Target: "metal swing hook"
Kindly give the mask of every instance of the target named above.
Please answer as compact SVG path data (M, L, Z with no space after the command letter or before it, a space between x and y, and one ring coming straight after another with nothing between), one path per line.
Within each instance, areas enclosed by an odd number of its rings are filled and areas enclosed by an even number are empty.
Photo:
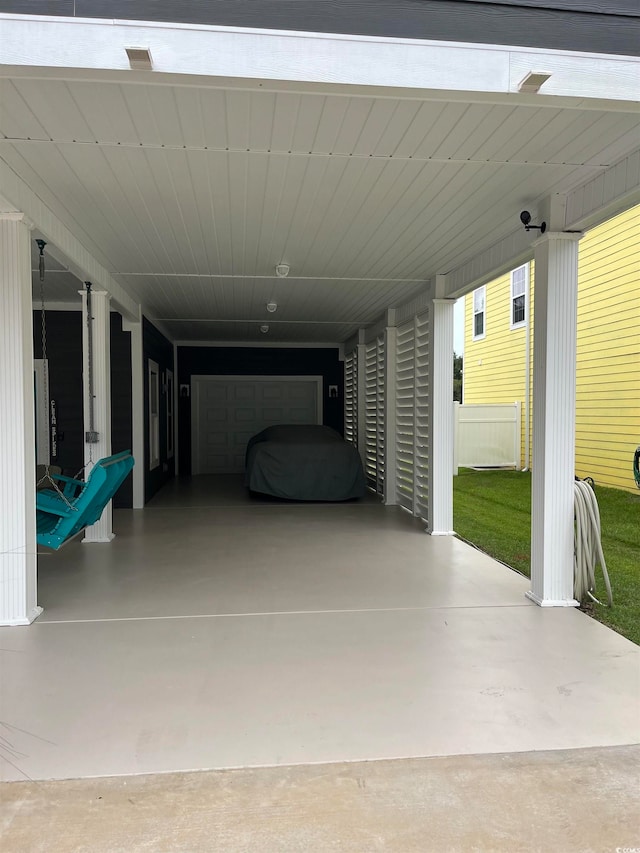
M45 275L45 270L44 247L48 244L42 239L36 239L35 241L38 246L40 252L39 265L39 273L40 281L43 282Z

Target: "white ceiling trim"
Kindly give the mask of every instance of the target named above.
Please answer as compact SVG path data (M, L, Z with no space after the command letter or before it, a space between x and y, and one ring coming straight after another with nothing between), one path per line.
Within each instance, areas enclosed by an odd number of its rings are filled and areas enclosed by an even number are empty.
M565 220L565 229L581 229L597 225L640 202L640 148L566 195L567 197Z
M259 341L212 341L208 340L202 341L182 340L178 340L174 342L174 347L228 348L276 348L280 349L293 348L298 349L302 348L323 349L338 349L341 353L343 344L326 342L319 343L303 342L289 342Z
M317 159L378 161L387 162L391 160L398 162L425 163L472 166L473 165L495 165L513 167L520 169L554 165L579 168L585 165L583 161L577 160L550 161L545 159L512 158L437 156L405 154L370 154L353 152L289 151L261 148L250 148L168 144L140 142L98 141L59 139L52 138L44 139L8 136L0 138L0 144L19 144L25 146L60 145L104 149L129 149L133 151L149 150L154 151L204 152L247 155L284 154L292 158ZM608 167L607 162L589 161L589 168Z
M339 324L345 326L358 326L370 321L357 317L344 320L298 320L274 320L272 313L262 317L226 317L222 318L214 317L161 317L157 318L158 322L167 323L207 323L213 326L217 324L223 326L232 323L252 323L256 325L266 324L270 326L334 326Z
M256 280L265 281L271 281L282 284L285 280L283 277L256 274L210 273L190 273L142 272L120 272L112 271L111 274L115 277L154 278L174 278L178 276L182 279L192 279L196 280L205 279L239 280L243 282ZM424 278L400 278L386 277L382 278L368 277L305 276L290 275L285 278L287 284L300 281L327 282L339 285L345 282L361 282L365 283L382 282L386 284L403 283L419 283L424 282ZM67 270L53 270L53 272L63 273Z
M362 85L351 85L283 80L259 80L248 78L234 78L221 76L209 77L185 74L160 74L131 71L61 67L57 68L49 67L5 65L0 62L0 79L63 81L72 83L123 84L134 86L166 88L167 86L203 91L286 94L299 96L322 93L336 98L375 97L380 100L437 102L485 105L514 105L556 110L560 107L564 110L615 112L627 113L637 105L637 100L618 100L563 96L561 101L555 96L527 93L438 90L429 88L377 87Z
M640 58L502 46L339 35L144 23L91 19L4 15L0 17L0 42L3 46L2 65L129 71L125 46L146 46L151 52L154 72L130 72L141 80L158 73L220 77L424 89L427 80L429 89L458 91L518 93L521 80L532 70L543 70L552 76L544 85L544 95L636 101L640 82Z
M533 257L533 241L538 232L527 232L521 227L476 256L469 262L453 270L445 276L446 297L459 298L479 286L526 262Z

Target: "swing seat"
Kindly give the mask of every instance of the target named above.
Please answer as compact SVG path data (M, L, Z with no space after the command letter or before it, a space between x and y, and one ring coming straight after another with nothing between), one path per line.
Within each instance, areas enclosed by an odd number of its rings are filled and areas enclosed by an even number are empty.
M112 498L134 465L134 460L129 450L102 459L95 463L86 481L78 480L60 475L53 475L52 479L60 483L64 499L53 489L45 489L38 492L36 498L36 513L37 543L56 550L86 527L98 521L106 505Z

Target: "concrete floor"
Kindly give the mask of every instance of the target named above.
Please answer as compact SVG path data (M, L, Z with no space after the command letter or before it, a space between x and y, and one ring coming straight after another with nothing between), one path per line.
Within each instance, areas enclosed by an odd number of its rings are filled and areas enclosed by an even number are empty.
M345 853L441 853L445 851L509 853L528 851L574 853L637 850L640 843L638 808L640 747L419 759L312 766L0 785L0 833L4 850L20 853L133 853L140 851L187 851L191 853L320 853L337 849Z
M40 560L40 600L46 612L31 628L0 629L0 772L8 810L3 832L10 850L423 850L612 849L630 845L629 807L637 793L637 749L616 749L640 741L640 648L577 611L538 608L523 597L529 581L451 537L426 537L421 524L397 508L383 508L375 498L342 505L302 505L250 500L237 479L196 478L171 484L143 511L115 512L116 539L110 545L83 545L79 540ZM16 781L155 774L240 767L275 767L269 770L53 783ZM580 803L586 827L600 823L602 844L615 815L621 838L611 831L609 846L588 847L575 815ZM377 800L363 794L357 809L349 795L355 779L377 779L391 768ZM202 798L171 812L164 802L203 784ZM206 847L209 821L217 833L235 833L233 842ZM130 810L124 794L133 784L145 809ZM86 820L98 818L104 805L105 825L87 838ZM52 835L24 835L28 815L32 828L52 825ZM364 765L367 776L353 762L403 758L411 761ZM449 827L454 835L437 835L431 821ZM264 835L270 825L283 840L276 845ZM135 834L141 832L138 847L117 832ZM381 802L388 802L390 823L384 825ZM513 775L501 782L500 768L511 768ZM349 808L357 811L348 835Z

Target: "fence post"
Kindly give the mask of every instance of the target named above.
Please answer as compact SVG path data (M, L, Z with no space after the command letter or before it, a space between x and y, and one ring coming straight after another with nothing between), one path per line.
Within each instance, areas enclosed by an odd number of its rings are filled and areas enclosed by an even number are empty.
M521 443L521 404L519 401L515 401L514 406L515 406L514 453L514 463L516 470L521 470L523 466L522 464Z
M454 424L454 440L453 471L453 475L457 476L459 467L458 463L459 455L459 432L460 410L460 404L457 400L453 402L454 410L454 416L453 420Z

